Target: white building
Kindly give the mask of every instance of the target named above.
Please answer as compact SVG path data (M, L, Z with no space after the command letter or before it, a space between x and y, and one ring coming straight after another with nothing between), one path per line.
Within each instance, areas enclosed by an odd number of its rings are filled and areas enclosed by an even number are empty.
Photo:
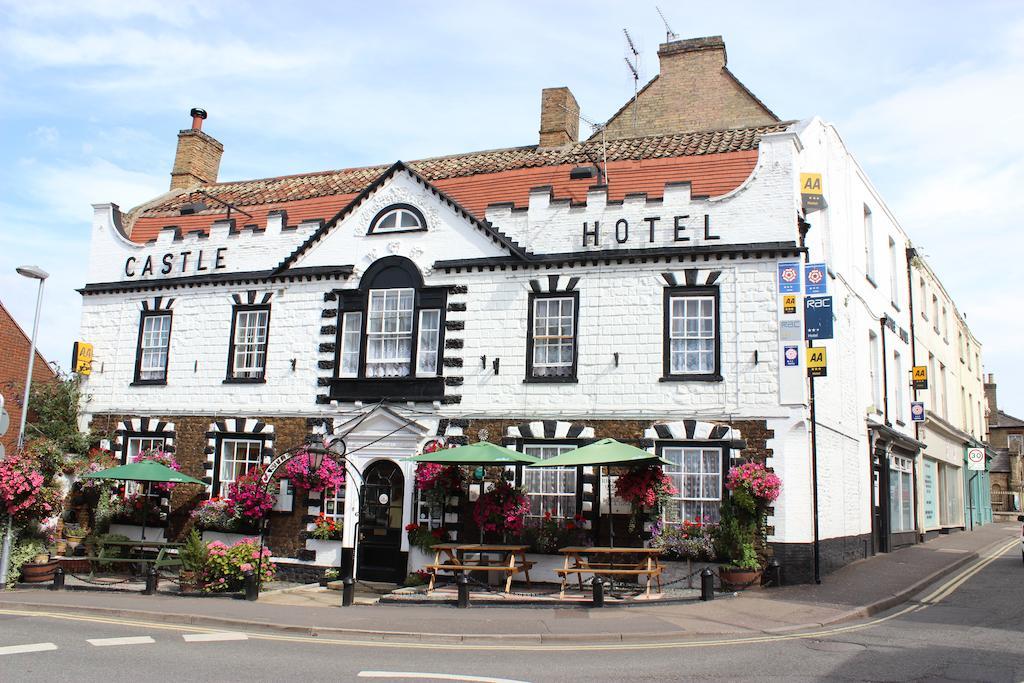
M366 481L361 507L356 495L357 477L328 499L283 491L270 540L277 554L297 552L306 515L322 512L346 520L345 548L354 549L361 577L398 580L411 567L403 525L429 516L415 502L409 458L435 437L461 443L485 438L546 457L594 438L610 436L655 450L668 459L680 494L667 511L668 521L716 516L728 465L745 458L766 462L785 483L770 520L770 543L791 582L813 577L815 514L812 460L817 463L818 533L822 572L914 539L913 483L921 447L909 422L910 317L906 275L908 240L835 131L820 119L782 123L728 72L720 38L662 45L662 73L699 72L710 89L724 73L728 90L699 120L729 122L727 130L646 134L654 108L640 95L637 135L578 143L575 100L565 87L543 91L541 145L365 168L243 182L215 182L222 146L200 130L204 112L180 136L172 191L125 215L113 204L96 205L81 335L95 345L94 374L86 381L91 421L117 430L116 449L125 458L160 439L173 446L186 471L206 479L212 496L241 471L301 442L308 432L345 433L352 464ZM790 314L779 292L780 264L826 262L836 338L815 344L828 350L827 377L815 379L816 429L812 430L800 304ZM583 470L533 484L534 513L582 514L597 530L601 482ZM800 173L821 173L827 208L804 213ZM700 108L681 84L660 106ZM467 530L466 514L430 519L459 535ZM179 519L194 501L174 500ZM790 346L797 348L796 365L783 361ZM353 531L361 508L360 539Z

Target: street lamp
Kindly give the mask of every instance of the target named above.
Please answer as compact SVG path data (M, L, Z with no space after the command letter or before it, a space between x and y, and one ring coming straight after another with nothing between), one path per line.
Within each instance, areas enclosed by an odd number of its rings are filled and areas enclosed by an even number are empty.
M19 429L16 450L20 451L24 445L24 436L28 411L37 335L45 280L49 277L48 273L37 266L20 266L16 270L19 275L39 281L35 315L28 359L24 394L22 402ZM0 586L6 585L11 547L13 527L13 518L9 515L0 552Z

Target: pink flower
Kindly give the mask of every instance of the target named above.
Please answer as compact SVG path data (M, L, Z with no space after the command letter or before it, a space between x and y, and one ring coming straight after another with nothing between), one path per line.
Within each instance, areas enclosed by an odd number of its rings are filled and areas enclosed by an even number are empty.
M244 574L244 572L248 572L253 570L253 565L250 563L244 563L239 566L240 571L241 570Z

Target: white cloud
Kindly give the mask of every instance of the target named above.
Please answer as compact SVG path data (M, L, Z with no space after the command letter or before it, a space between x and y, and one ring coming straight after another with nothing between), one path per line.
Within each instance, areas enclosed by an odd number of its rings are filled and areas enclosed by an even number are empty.
M90 205L95 203L114 202L126 210L167 191L169 176L160 177L152 174L127 170L102 158L95 158L85 163L79 164L56 161L50 164L43 164L33 161L22 162L20 170L29 180L27 190L48 216L72 223L88 223L91 219Z

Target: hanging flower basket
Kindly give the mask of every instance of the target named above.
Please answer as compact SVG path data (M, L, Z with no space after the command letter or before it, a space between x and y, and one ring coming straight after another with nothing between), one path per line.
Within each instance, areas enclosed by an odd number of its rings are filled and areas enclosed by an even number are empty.
M330 457L324 457L319 467L314 469L313 460L309 453L305 451L301 451L284 465L284 477L288 478L295 487L309 491L317 491L332 490L345 485L345 473L342 465Z
M482 532L518 536L523 530L525 517L529 511L529 501L525 490L512 487L508 482L500 481L491 490L479 495L473 510L473 519Z

